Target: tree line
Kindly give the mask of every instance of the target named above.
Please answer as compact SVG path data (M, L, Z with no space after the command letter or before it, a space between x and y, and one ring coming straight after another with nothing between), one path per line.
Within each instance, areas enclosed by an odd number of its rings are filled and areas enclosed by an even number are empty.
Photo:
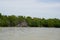
M12 15L8 16L6 15L2 15L0 12L0 27L18 27L15 25L19 25L18 24L23 22L24 21L27 23L28 27L53 27L60 28L60 19L54 18L44 19L46 18L37 18L35 17L33 18L29 16L25 17L26 16L18 16Z

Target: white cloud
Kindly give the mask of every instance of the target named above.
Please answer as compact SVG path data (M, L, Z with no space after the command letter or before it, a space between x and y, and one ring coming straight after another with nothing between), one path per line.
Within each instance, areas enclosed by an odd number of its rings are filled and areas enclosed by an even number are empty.
M44 2L37 3L36 1L32 0L22 0L24 1L21 0L19 1L4 1L0 2L0 5L4 7L15 7L28 8L45 8L56 7L60 7L60 3L42 3Z
M7 14L7 13L11 13L12 14L12 13L16 15L26 15L29 16L30 15L30 16L38 16L39 17L40 16L40 17L52 17L53 15L55 15L54 17L58 15L59 16L60 11L59 11L60 9L59 8L60 8L60 3L44 3L44 2L36 2L36 0L16 0L16 1L12 1L12 0L9 1L8 0L5 1L0 1L0 7L1 8L0 11L4 13ZM57 9L58 8L58 9ZM57 10L56 9L57 9ZM58 11L57 10L58 10ZM15 13L16 13L16 14ZM58 13L58 14L57 13ZM56 15L57 14L57 15Z

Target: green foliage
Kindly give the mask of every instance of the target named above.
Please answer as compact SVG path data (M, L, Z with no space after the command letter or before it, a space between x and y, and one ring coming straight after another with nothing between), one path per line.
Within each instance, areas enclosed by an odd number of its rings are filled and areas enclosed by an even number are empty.
M34 27L40 27L40 19L38 18L33 18L32 25L34 25Z
M17 16L13 15L9 16L3 15L0 13L0 27L12 27L17 25L25 21L26 21L29 27L53 27L60 28L60 19L55 18L51 19L50 17L50 19L40 18L33 17L35 18L33 18L29 16L28 17L22 16Z
M18 22L20 23L24 21L24 17L22 16L18 16Z
M17 25L17 23L18 21L16 16L12 15L13 16L8 16L9 24L9 26L13 26Z
M48 26L50 27L54 27L54 23L53 19L49 19L47 20L48 22Z
M30 27L31 25L32 27L32 18L28 16L27 18L26 16L26 21Z
M2 27L7 26L8 26L8 23L7 16L2 16L0 19L0 26L4 26Z
M54 27L58 27L56 28L60 27L60 20L55 18L54 21Z
M1 14L0 12L0 16L1 18Z

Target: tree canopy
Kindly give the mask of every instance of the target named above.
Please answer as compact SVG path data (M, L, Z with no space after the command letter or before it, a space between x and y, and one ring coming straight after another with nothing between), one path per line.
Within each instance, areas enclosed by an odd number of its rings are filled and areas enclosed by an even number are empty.
M12 16L2 15L0 12L0 27L17 27L15 26L25 21L28 25L28 27L53 27L60 28L60 19L54 18L44 19L46 18L37 18L35 17L33 18L29 16L25 17L26 16L20 16L10 15Z

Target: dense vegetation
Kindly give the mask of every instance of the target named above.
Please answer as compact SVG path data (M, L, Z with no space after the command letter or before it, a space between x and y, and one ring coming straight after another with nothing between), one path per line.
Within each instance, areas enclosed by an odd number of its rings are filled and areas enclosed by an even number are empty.
M33 18L29 16L27 17L23 16L19 16L11 15L12 16L2 15L0 12L0 27L14 27L12 26L17 27L15 26L24 21L26 21L29 27L55 27L59 28L60 26L60 19L55 18L51 19L52 18L48 19L42 18L37 18L35 17Z

